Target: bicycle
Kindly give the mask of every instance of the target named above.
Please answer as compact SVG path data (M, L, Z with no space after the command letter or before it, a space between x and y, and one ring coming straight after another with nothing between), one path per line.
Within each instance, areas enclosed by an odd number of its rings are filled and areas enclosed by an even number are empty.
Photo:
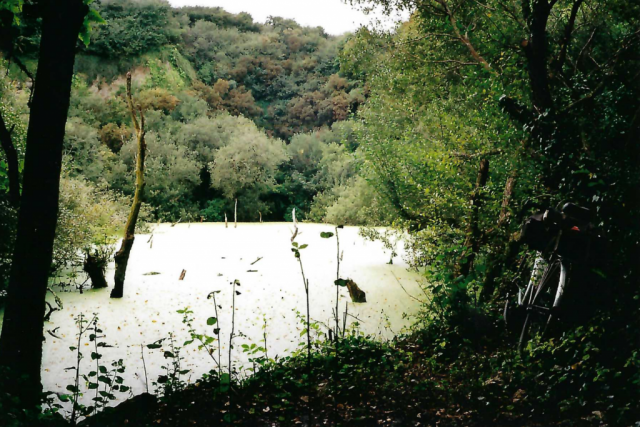
M571 271L574 266L585 263L591 250L593 225L591 223L591 212L587 209L567 202L561 209L546 208L529 217L524 223L522 228L521 241L537 252L528 284L524 287L516 280L518 291L515 307L511 307L508 295L504 310L504 319L506 324L522 324L517 350L521 351L529 340L536 335L545 336L561 316L562 301L570 281ZM542 206L526 203L523 210L533 207L539 208ZM521 270L526 264L526 256L521 262Z

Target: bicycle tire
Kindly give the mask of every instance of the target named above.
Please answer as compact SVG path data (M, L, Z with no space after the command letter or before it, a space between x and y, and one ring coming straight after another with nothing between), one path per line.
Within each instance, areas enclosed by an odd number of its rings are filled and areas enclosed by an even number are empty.
M534 295L530 302L526 307L527 313L520 336L518 347L519 352L523 349L531 338L537 335L545 336L555 317L559 302L563 293L566 280L566 270L561 260L557 259L550 263L545 270L539 284L535 286Z

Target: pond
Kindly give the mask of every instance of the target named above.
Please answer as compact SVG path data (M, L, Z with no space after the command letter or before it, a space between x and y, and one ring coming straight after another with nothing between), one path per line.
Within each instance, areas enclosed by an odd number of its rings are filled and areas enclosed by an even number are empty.
M109 299L109 289L69 292L56 288L64 306L63 310L54 312L45 326L45 339L43 358L43 383L45 390L64 393L67 385L73 383L74 371L64 369L75 365L76 355L68 347L77 345L75 317L81 313L90 317L95 312L110 347L103 350L103 363L122 358L126 367L125 382L136 395L147 389L140 347L174 333L180 346L189 336L178 310L188 307L193 311L194 326L198 332L213 335L213 326L207 326L207 319L215 315L214 304L206 295L219 290L217 297L223 365L227 365L232 306L232 281L239 280L235 311L234 365L247 366L248 356L242 352L242 343L263 346L266 331L268 356L272 358L289 354L298 348L304 327L296 313L305 314L306 299L299 265L291 250L292 225L284 223L239 223L237 229L231 224L198 223L194 224L161 224L152 227L150 234L138 235L132 251L126 278L124 299ZM346 288L340 288L340 310L341 318L348 302L347 325L364 333L389 339L411 325L424 297L419 284L421 278L419 273L408 271L400 250L392 265L388 264L390 257L380 242L368 241L359 236L357 226L340 229L340 246L343 256L340 267L340 277L352 279L366 294L367 303L353 304ZM336 238L321 239L320 232L334 231L332 226L317 224L300 224L296 242L309 245L300 253L310 288L311 318L320 324L318 331L325 333L333 322L336 292ZM199 351L195 343L182 349L183 367L190 370L184 379L194 381L215 367L205 351ZM165 361L162 350L151 350L143 347L149 387L153 391L152 381L162 374ZM85 356L81 364L81 373L96 369L89 356L92 349L86 337L80 346ZM113 283L113 268L112 264L107 272L108 282Z

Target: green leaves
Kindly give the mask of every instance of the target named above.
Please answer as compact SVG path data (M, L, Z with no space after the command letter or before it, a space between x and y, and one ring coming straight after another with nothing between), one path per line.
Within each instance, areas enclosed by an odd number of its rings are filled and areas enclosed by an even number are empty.
M334 283L336 286L345 287L347 286L347 280L343 279L338 279L334 281Z
M162 342L166 339L164 338L159 340L158 340L151 344L147 344L147 348L150 349L160 349L162 346Z
M300 257L300 250L306 249L308 246L308 244L304 244L300 245L296 241L292 242L292 246L291 250L294 254L295 257L299 259Z
M25 0L2 0L0 3L0 10L7 10L13 14L13 25L16 26L20 25L20 19L18 15L22 12L22 8Z
M223 393L229 392L228 391L230 387L230 379L231 379L228 373L223 373L220 377L220 391Z
M216 324L218 321L219 320L215 317L211 317L207 319L207 324L208 326L212 326Z
M92 30L94 25L101 25L106 24L106 22L95 9L90 9L86 16L85 16L83 24L79 33L79 39L85 44L85 48L89 46L91 37Z
M332 232L321 232L320 235L321 238L328 239L334 236L334 233Z

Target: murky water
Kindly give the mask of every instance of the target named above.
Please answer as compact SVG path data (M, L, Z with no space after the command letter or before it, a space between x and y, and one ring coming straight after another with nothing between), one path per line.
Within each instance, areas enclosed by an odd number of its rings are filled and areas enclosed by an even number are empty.
M231 324L232 281L238 279L242 285L236 289L242 294L236 296L236 336L232 353L234 364L247 364L247 356L242 351L242 344L262 344L265 318L269 356L286 355L295 350L303 339L300 335L303 327L295 312L305 313L306 301L299 265L291 250L291 224L271 223L266 224L239 224L237 229L219 224L179 224L173 227L167 224L154 227L152 240L148 234L137 236L129 262L124 298L117 300L109 299L109 289L83 292L59 292L65 308L53 314L44 327L60 338L46 334L43 357L43 383L46 390L64 392L67 385L73 383L74 371L64 369L75 365L75 354L68 348L77 344L74 317L81 313L90 316L97 313L108 344L115 346L103 350L103 363L123 358L126 366L125 382L136 395L147 390L140 346L167 337L172 330L180 345L189 337L178 310L188 307L194 312L194 325L199 332L213 335L211 327L206 325L206 319L214 315L214 304L206 295L218 289L219 323L224 366L228 364L228 340ZM346 288L340 288L340 313L349 304L348 324L358 322L360 331L388 339L410 325L420 305L413 297L424 299L418 283L420 275L409 271L399 256L388 266L389 255L378 242L368 242L358 236L358 227L347 227L340 231L340 249L344 251L340 276L354 280L366 293L367 304L352 304ZM331 310L335 308L336 240L319 238L322 231L333 231L332 227L318 224L300 224L297 242L310 245L301 252L306 276L310 284L311 318L322 325L320 331L327 331L326 325L333 325ZM193 381L215 367L208 355L193 344L182 351L183 367L192 371L184 377ZM149 384L164 372L160 367L166 363L161 351L144 348ZM86 356L81 365L81 371L87 373L96 367L89 357L91 348L86 338L81 346ZM109 282L113 280L112 267L107 273ZM187 270L184 279L179 281L182 270Z

